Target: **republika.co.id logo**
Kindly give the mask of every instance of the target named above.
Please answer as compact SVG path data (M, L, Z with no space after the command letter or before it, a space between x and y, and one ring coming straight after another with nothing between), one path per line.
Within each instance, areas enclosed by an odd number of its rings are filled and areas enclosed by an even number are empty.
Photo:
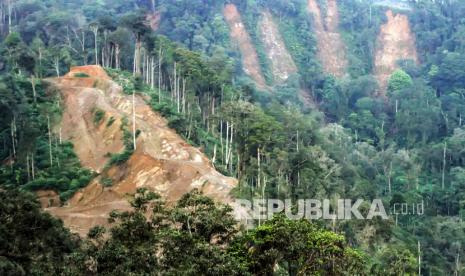
M271 219L277 213L284 212L287 218L296 220L301 219L315 220L319 219L332 220L349 220L353 219L362 220L370 220L376 218L380 218L384 220L390 219L381 199L376 199L369 201L361 199L354 200L350 199L339 199L334 202L328 199L321 200L315 199L303 199L295 200L287 199L283 200L277 199L256 199L252 200L240 199L236 199L232 204L235 210L242 210L236 213L236 219L241 220L262 220ZM390 210L392 215L421 215L425 212L423 202L416 204L408 204L404 203L396 204Z

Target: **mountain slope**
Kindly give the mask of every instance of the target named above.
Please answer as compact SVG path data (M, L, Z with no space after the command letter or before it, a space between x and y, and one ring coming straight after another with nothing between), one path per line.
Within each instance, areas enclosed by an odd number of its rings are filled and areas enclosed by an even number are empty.
M262 15L262 19L259 26L261 36L267 56L270 61L273 75L275 82L282 82L288 79L289 76L297 72L297 68L291 56L287 50L278 28L274 22L271 13L268 11L264 11Z
M256 83L259 88L266 88L265 80L262 73L257 53L254 47L250 37L242 21L241 16L235 5L231 4L226 4L223 11L224 17L230 28L230 34L231 38L237 45L242 55L243 68L246 74L250 76Z
M321 64L322 62L323 69L326 73L334 75L336 77L343 77L346 73L348 64L347 57L346 48L338 30L339 20L339 14L336 0L327 0L327 12L326 17L323 16L320 8L316 0L308 0L308 8L314 19L314 27L318 45L318 53Z
M106 168L109 158L108 153L116 154L124 150L122 128L132 128L132 97L123 94L121 87L109 79L104 70L97 66L72 67L71 72L64 77L49 80L61 91L64 105L64 112L61 126L64 138L73 142L75 150L83 165L101 174L69 201L66 207L47 209L53 214L63 219L66 225L81 234L86 234L91 227L100 224L105 225L107 214L114 209L128 210L127 195L135 193L138 188L146 187L159 193L170 202L177 200L185 193L195 188L202 190L206 195L223 202L230 202L229 192L236 185L236 180L224 176L217 172L207 158L202 152L186 143L183 139L167 126L167 121L149 107L142 96L135 96L136 127L140 132L137 139L137 148L127 162L120 165ZM96 110L104 114L103 119L97 124L95 118ZM74 76L85 73L91 77L80 78ZM101 183L110 183L112 187L104 187Z
M377 43L377 47L375 55L375 75L379 83L381 90L380 94L384 94L386 90L389 77L398 67L397 60L410 59L417 63L418 63L418 59L415 44L415 37L412 33L408 17L402 14L393 14L392 10L388 10L386 14L388 21L383 25L381 27Z

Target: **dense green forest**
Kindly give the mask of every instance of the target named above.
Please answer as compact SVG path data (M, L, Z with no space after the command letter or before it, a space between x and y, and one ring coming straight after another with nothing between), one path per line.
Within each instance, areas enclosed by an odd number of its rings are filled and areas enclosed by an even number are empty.
M410 1L411 10L397 11L408 14L415 37L420 63L403 60L390 78L386 97L376 97L377 83L373 75L373 60L379 28L386 20L384 6L375 5L375 1L339 1L340 29L348 49L349 75L341 80L324 74L316 53L316 38L312 31L314 22L308 15L305 0L240 1L186 0L67 1L10 0L1 2L0 113L0 132L2 136L0 178L0 275L37 274L66 274L75 275L147 273L198 275L214 264L210 275L249 274L269 275L278 263L277 275L340 275L419 275L460 275L464 273L465 235L465 129L463 125L465 107L465 1ZM110 215L117 224L105 234L103 228L94 228L85 241L73 236L58 221L39 211L37 204L26 191L54 189L64 201L96 176L81 166L71 144L51 130L60 122L62 108L58 93L48 86L46 78L64 75L72 65L101 64L128 94L137 93L149 95L151 107L165 116L173 128L188 141L216 159L215 166L221 172L240 180L234 195L239 198L349 198L382 199L390 208L396 203L425 203L425 214L421 216L392 216L389 220L321 222L289 221L280 216L249 231L236 231L228 206L216 206L198 193L187 194L174 208L162 207L156 195L143 191L133 202L134 212ZM223 5L230 2L236 4L256 47L266 81L271 84L271 74L256 26L261 9L269 9L279 21L278 27L300 72L285 83L271 88L269 92L259 91L242 70L240 53L230 46L229 29L222 15ZM316 107L308 107L296 97L299 89L309 90ZM113 157L113 165L124 162L132 152L129 142L125 154ZM157 211L149 221L141 214L148 204ZM204 206L198 214L188 214L190 203ZM196 225L183 225L183 217L198 216ZM153 29L147 22L147 13L152 16ZM158 250L166 252L160 260ZM36 229L33 236L24 233Z

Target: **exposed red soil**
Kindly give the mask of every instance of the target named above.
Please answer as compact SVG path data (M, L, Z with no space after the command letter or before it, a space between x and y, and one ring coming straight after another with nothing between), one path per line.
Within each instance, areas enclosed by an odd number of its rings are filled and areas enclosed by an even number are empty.
M346 75L348 63L347 58L347 49L338 30L339 20L339 14L336 0L327 0L327 13L325 18L323 18L320 8L316 0L308 0L308 8L314 19L314 25L318 48L318 55L324 71L329 74L333 75L336 77L342 77Z
M92 79L101 79L110 80L110 78L108 75L100 66L96 65L88 65L84 66L80 66L72 67L68 73L63 77L65 78L69 78L74 79L77 81L82 81L87 78L76 78L77 73L78 74L84 74L88 76Z
M377 42L377 48L375 56L375 74L380 86L380 94L384 95L387 88L387 83L390 76L398 67L397 61L403 59L410 59L417 63L418 63L418 59L415 44L415 37L412 33L410 26L408 17L403 14L394 15L392 11L388 10L386 14L388 21L383 25L381 27Z
M61 203L59 195L54 191L50 190L42 190L36 192L37 197L42 207L43 208L56 207L61 205Z
M288 79L291 74L295 74L297 72L297 68L291 56L287 50L278 28L273 20L272 14L268 11L264 11L262 15L262 19L259 27L261 36L267 56L271 63L271 67L274 79L277 82L282 82Z
M167 121L147 105L143 97L137 96L135 101L136 117L136 126L141 132L137 140L137 149L125 164L104 169L108 159L107 153L119 153L123 151L121 123L125 116L128 120L128 129L132 127L132 97L123 94L121 87L109 79L102 68L92 66L73 68L70 72L80 72L88 74L91 78L74 78L69 76L50 80L61 92L65 108L61 125L64 138L72 141L76 152L82 163L86 167L103 174L92 181L88 186L77 193L67 202L65 207L47 208L49 212L63 219L66 225L83 236L90 228L98 224L107 225L106 217L113 209L126 210L131 209L127 200L139 187L146 187L161 194L169 202L174 202L187 192L194 188L198 188L214 199L227 203L231 201L229 193L236 184L236 180L222 175L215 170L206 156L198 149L187 144L183 139L167 126ZM95 124L93 112L96 108L105 112L104 120L100 124ZM100 184L102 177L112 179L112 186L105 188ZM107 127L109 117L114 117L114 123Z
M241 16L237 8L234 4L226 4L223 11L224 17L230 28L230 36L232 41L236 44L240 51L242 55L243 69L247 75L249 75L256 83L259 88L265 88L266 86L265 80L262 73L257 53L252 43L250 36L247 31L242 21Z

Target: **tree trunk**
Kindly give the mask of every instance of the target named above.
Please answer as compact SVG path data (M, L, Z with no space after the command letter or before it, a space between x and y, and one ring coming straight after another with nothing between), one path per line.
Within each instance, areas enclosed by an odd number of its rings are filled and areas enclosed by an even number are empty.
M11 124L11 136L12 142L13 154L13 158L17 157L16 156L16 120L14 116L12 123Z
M135 54L134 60L135 68L135 75L137 75L141 74L141 38L138 36L136 41Z
M136 119L135 102L135 90L133 93L133 144L134 152L137 148L136 141Z
M91 26L91 29L94 35L94 41L95 61L95 65L99 65L98 52L98 30L99 30L98 26Z
M29 158L29 154L27 154L27 159L26 157L27 165L27 177L29 183L31 178L30 171L30 167Z
M418 275L421 275L421 246L419 240L418 243Z
M115 44L115 57L116 69L120 69L120 46L119 44Z
M158 68L158 93L159 99L158 98L159 105L161 102L161 72L162 54L162 50L160 46L159 51Z
M48 115L47 118L48 133L49 139L49 150L50 164L51 168L53 165L53 159L52 146L51 131L50 122L50 118Z
M152 57L151 58L151 73L150 80L151 88L153 89L155 88L154 84L155 86L155 80L154 82L155 76L155 66L154 59L156 58Z
M60 73L59 62L60 62L59 57L55 57L55 68L57 76L58 77L60 77Z
M460 254L461 253L457 252L455 263L455 271L454 275L457 276L459 275L460 269Z
M31 79L30 79L32 87L33 93L33 99L35 104L37 103L36 96L36 88L35 79L34 75L31 75Z
M443 155L443 159L442 176L442 182L441 180L442 185L442 189L446 188L445 187L445 176L446 160L447 143L446 141L444 144Z
M32 180L35 180L35 168L34 159L34 155L32 152L31 159L31 168Z
M12 16L12 6L11 1L13 0L9 0L7 1L8 5L8 34L11 34Z

